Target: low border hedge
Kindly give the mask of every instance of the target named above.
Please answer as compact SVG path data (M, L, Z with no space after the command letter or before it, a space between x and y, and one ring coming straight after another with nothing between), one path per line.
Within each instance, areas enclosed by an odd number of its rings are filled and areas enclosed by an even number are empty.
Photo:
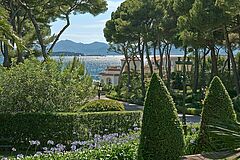
M78 140L88 140L92 136L96 134L101 134L99 135L114 133L127 133L130 129L134 129L134 126L140 127L141 124L142 112L135 111L133 112L111 112L89 113L57 113L53 114L31 113L0 113L0 145L2 140L6 141L7 138L8 142L7 143L21 148L29 145L29 140L38 140L42 143L46 144L47 140L52 140L56 143L69 144L73 141Z
M82 112L98 112L115 111L124 111L125 109L123 104L118 102L119 101L114 100L110 100L100 99L101 100L97 100L89 102L83 106L80 110Z

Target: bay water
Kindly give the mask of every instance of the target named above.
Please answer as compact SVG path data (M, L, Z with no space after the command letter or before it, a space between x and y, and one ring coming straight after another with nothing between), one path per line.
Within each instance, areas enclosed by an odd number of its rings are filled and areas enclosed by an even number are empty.
M125 57L120 55L118 56L79 56L78 58L84 63L88 74L91 75L94 80L99 80L100 76L99 77L99 73L103 72L108 66L121 66L121 59ZM50 57L56 60L60 60L60 59L65 63L67 63L73 60L74 56L52 56ZM0 64L4 63L3 62L3 57L0 57ZM41 59L43 58L38 58Z

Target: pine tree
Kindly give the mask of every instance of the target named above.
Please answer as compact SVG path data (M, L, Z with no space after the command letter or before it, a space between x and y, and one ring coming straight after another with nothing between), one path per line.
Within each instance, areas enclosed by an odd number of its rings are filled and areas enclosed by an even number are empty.
M144 108L143 117L142 129L139 148L138 153L138 159L150 160L167 159L172 160L179 159L182 153L184 146L183 131L181 126L179 120L175 106L174 102L162 80L155 74L153 74L148 91L146 96Z

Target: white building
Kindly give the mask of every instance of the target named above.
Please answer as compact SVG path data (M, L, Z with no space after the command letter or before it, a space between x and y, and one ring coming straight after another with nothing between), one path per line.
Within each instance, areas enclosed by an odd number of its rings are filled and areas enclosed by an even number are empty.
M106 70L104 72L100 73L100 78L102 83L111 85L116 86L118 85L119 77L121 71L121 67L119 66L108 66Z

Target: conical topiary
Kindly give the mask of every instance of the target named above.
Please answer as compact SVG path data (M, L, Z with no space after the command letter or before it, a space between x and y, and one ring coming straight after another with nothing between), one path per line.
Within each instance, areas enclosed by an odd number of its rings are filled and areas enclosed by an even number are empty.
M147 91L144 108L143 115L142 128L139 147L138 154L138 160L163 160L167 159L172 160L179 159L182 153L184 146L183 130L180 124L176 108L172 98L169 93L163 81L155 74L153 74L148 91Z
M198 142L198 147L197 145L198 152L205 151L218 151L224 149L228 149L232 147L233 146L228 146L224 142L225 140L223 136L218 136L213 132L216 131L216 127L221 127L227 125L235 125L237 124L237 120L232 101L227 91L219 77L214 77L211 83L210 84L209 89L204 100L202 115L200 131Z

